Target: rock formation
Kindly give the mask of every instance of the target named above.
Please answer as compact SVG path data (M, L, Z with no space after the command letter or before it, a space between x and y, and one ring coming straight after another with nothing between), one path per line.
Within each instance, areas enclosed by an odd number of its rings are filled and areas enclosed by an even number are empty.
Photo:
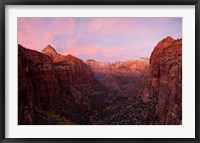
M71 55L64 56L57 53L53 47L49 45L42 51L42 53L22 47L21 45L18 45L18 72L19 74L18 79L19 91L18 89L19 101L18 108L19 114L19 124L60 124L63 122L68 123L70 122L74 124L89 124L89 116L87 115L94 111L91 110L99 110L105 108L112 98L113 94L111 93L105 88L99 82L95 80L94 75L90 67L81 60ZM60 119L60 114L64 116ZM37 121L39 117L42 120Z
M51 58L54 62L54 69L56 73L57 76L62 83L65 87L66 89L68 85L77 86L81 86L86 84L90 84L95 81L93 73L89 65L88 67L82 60L71 55L70 54L65 56L63 55L58 54L52 46L48 45L45 49L42 50L42 54L43 53L51 57Z
M157 124L178 125L182 123L182 39L174 40L169 36L158 43L151 54L150 59L142 58L138 60L133 60L114 63L100 62L93 60L84 61L72 55L64 55L58 54L52 46L48 45L41 53L33 50L27 49L18 44L18 117L20 125L25 124L79 124L83 125L87 124L112 125L144 125Z
M151 54L149 68L147 71L140 76L140 82L136 82L140 87L138 91L133 92L133 95L136 93L136 96L129 96L128 99L123 99L115 104L108 107L102 112L93 117L93 121L97 124L114 124L112 125L121 124L126 125L130 124L145 125L161 125L159 124L168 125L178 125L182 123L182 39L175 40L170 37L167 37L158 43ZM133 88L134 86L129 87Z
M47 55L51 58L53 59L58 56L58 54L54 48L50 45L48 45L40 52L46 54Z
M119 96L125 96L136 95L136 92L140 87L142 83L141 78L142 75L147 72L149 63L149 59L145 58L142 58L138 60L133 60L122 62L111 63L105 62L101 62L93 60L88 60L84 62L89 65L90 65L94 73L95 78L106 87L113 91L115 91L117 92Z
M93 71L98 74L99 73L112 74L121 76L125 76L140 75L145 71L147 71L149 63L149 59L145 58L142 58L138 60L132 60L121 62L112 63L106 62L101 62L93 60L88 60L84 62L89 65L90 65Z
M18 83L19 87L18 91L19 105L19 115L20 117L19 124L31 124L33 123L34 113L33 114L34 108L41 106L43 106L43 108L47 108L48 105L52 104L56 97L58 97L60 93L60 89L58 81L56 77L55 78L55 73L53 69L53 62L50 57L43 54L39 52L33 50L29 50L24 48L20 45L18 47Z
M160 119L162 124L181 124L182 116L182 39L179 39L175 40L170 37L167 37L158 43L157 45L154 49L151 55L150 60L150 86L152 89L151 95L156 95L158 103L156 106L156 112L158 115Z

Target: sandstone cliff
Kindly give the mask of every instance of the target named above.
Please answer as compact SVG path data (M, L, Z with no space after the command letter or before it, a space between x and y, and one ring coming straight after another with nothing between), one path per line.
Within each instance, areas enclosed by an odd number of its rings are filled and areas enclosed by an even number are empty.
M139 79L140 82L136 81L136 84L140 84L137 92L134 85L131 85L129 88L135 89L129 94L133 96L128 96L128 99L122 99L118 102L108 107L102 112L101 112L94 117L93 120L96 124L112 124L114 125L119 124L123 124L152 125L177 125L182 124L182 39L175 40L170 37L167 37L159 42L154 49L151 55L150 60L149 68L147 71L142 73Z
M71 55L66 55L66 56L58 54L52 46L48 45L41 53L33 50L27 49L20 45L18 45L18 89L18 98L19 124L90 124L89 115L95 110L100 110L104 108L109 104L112 99L113 94L111 93L103 86L97 81L95 80L94 75L90 67L81 60Z
M94 61L96 60L88 60L84 62L89 65L92 69L94 73L95 78L106 87L113 91L116 91L119 96L123 96L125 97L133 95L136 95L137 90L139 89L142 83L141 78L142 75L147 72L149 63L149 59L145 58L140 58L142 59L119 62L113 63Z
M19 108L19 124L31 124L33 123L34 113L34 108L36 108L40 106L43 106L43 108L47 108L50 104L52 104L56 97L58 97L60 93L60 89L58 81L56 77L55 78L55 73L53 69L53 61L47 56L43 54L33 50L29 50L24 48L20 45L18 47L18 82L19 90L18 88Z
M153 90L149 94L156 96L157 100L156 111L160 119L162 124L181 124L182 116L182 39L179 39L175 40L170 37L167 37L158 43L156 47L154 49L151 55L150 60L150 86Z

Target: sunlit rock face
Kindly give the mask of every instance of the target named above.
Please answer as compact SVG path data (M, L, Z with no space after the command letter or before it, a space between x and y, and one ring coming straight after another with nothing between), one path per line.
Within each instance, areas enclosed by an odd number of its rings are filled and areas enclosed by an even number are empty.
M146 72L147 72L149 64L149 59L145 58L142 58L138 60L133 60L122 62L111 63L105 62L101 62L93 60L88 60L84 62L89 65L92 69L94 73L95 78L101 83L109 89L117 92L119 96L129 96L136 95L136 90L140 87L138 87L140 82L142 82L140 77Z
M54 58L58 56L58 54L54 48L50 45L48 45L40 52L45 54L52 58Z
M167 37L158 43L156 47L154 49L151 55L150 60L150 87L152 88L152 92L149 94L153 94L157 96L157 99L158 103L156 106L156 112L158 115L160 119L162 124L181 124L182 116L182 39L179 39L175 40L170 37Z
M89 60L85 61L85 63L91 66L92 70L96 72L103 73L111 74L123 76L138 75L139 75L148 69L149 61L149 59L147 58L140 58L142 59L126 61L122 62L111 63L107 62L101 62L93 60Z

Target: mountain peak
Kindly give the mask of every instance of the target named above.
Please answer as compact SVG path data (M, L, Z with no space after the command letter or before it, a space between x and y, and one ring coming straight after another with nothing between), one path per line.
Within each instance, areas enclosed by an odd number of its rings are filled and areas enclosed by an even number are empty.
M48 45L41 51L44 52L49 52L57 54L56 50L50 45Z
M58 55L56 51L51 45L47 45L41 52L44 54L45 54L51 57L52 58L56 58L54 57Z
M64 55L64 59L68 61L74 62L83 61L77 57L74 56L70 54L69 54L65 56Z
M159 49L157 48L162 49L163 49L167 47L173 43L175 41L172 37L168 36L167 37L161 40L157 45L155 49Z
M75 58L76 57L70 54L69 54L67 55L66 56Z
M174 40L171 36L167 36L167 37L163 39L163 40L167 41L165 40L170 41L174 41Z

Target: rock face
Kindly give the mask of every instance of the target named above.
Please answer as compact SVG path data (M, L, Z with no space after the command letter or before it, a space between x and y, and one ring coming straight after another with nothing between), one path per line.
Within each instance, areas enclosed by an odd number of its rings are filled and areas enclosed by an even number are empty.
M138 84L142 82L141 79L141 75L143 75L146 71L147 73L149 63L149 59L145 58L142 58L138 60L133 60L122 62L113 63L101 62L93 60L88 60L84 62L89 65L90 65L94 73L95 78L106 87L113 91L115 91L117 92L119 96L125 96L136 95L136 93L138 89L141 84Z
M179 39L175 40L170 37L168 37L159 42L153 51L150 58L150 87L152 88L151 95L156 95L157 99L156 112L158 115L162 124L181 124L182 116L182 39Z
M111 97L110 98L111 94L100 84L98 82L94 77L93 71L92 70L90 66L86 64L80 59L69 54L70 55L64 55L56 54L56 52L51 52L55 56L51 56L51 58L54 62L54 69L57 77L60 83L65 91L66 92L70 91L71 93L75 98L77 103L82 103L90 108L98 108L104 107ZM47 46L43 51L43 53L49 55L50 51L55 51L51 46Z
M40 52L45 54L52 58L54 58L58 56L58 54L54 48L50 45L48 45Z
M18 47L18 79L19 88L18 92L19 98L19 115L20 117L19 124L31 124L33 123L34 113L33 114L34 109L40 106L44 107L50 105L54 101L56 97L58 97L60 93L60 89L58 81L55 75L55 73L53 69L53 62L50 57L33 50L29 50L24 48L20 45Z
M140 75L145 71L148 69L149 61L149 59L147 58L142 58L138 60L133 60L122 62L111 63L107 62L101 62L93 60L88 60L84 62L89 65L90 65L93 71L98 74L98 73L112 74L122 76Z
M87 66L82 60L71 55L70 54L65 56L63 55L58 54L52 46L48 45L42 52L43 53L51 57L51 58L54 62L54 67L56 74L59 79L60 82L62 82L62 86L63 84L66 89L69 85L76 86L78 86L88 84L92 84L90 83L94 82L94 76L90 66Z
M113 95L97 81L95 80L94 75L90 67L81 60L71 55L64 56L57 53L53 47L48 45L41 53L36 51L27 49L18 44L18 74L19 72L18 83L19 87L18 94L19 101L18 105L19 117L19 124L60 124L64 122L66 124L70 123L77 124L89 124L89 118L88 114L92 113L92 110L99 110L105 108L109 104L110 100Z

